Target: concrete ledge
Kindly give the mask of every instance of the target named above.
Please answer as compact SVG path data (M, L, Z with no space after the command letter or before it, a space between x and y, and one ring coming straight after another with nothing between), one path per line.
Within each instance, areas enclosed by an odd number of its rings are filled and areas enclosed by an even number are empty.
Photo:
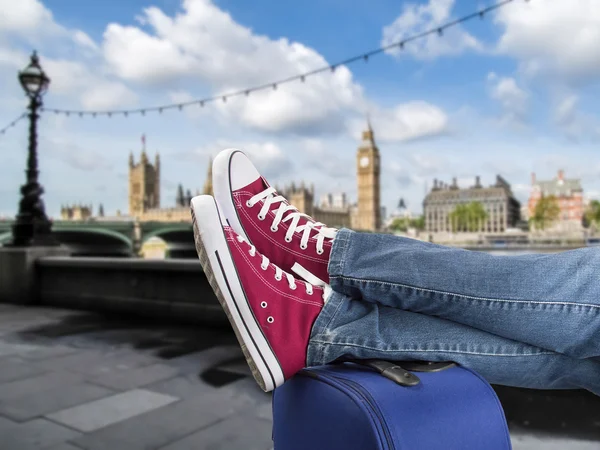
M197 259L172 259L160 260L129 258L101 257L50 257L46 258L41 258L36 262L39 267L56 267L72 268L75 260L78 267L82 267L113 270L118 267L119 270L132 271L144 270L151 271L196 272L202 274L203 270L199 260Z
M227 326L228 322L197 260L150 260L110 258L49 257L37 259L36 266L38 281L37 287L41 304L89 310L121 313L181 321L197 324Z
M35 265L36 261L41 257L54 255L59 256L68 255L69 251L66 247L57 246L55 247L0 247L0 303L34 304L38 302L39 298L39 290L37 289L38 275Z

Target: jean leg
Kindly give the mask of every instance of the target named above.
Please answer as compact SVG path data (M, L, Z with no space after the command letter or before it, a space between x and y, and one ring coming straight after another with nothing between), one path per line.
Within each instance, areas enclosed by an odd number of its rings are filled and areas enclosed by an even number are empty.
M309 366L326 364L343 357L358 359L374 358L396 361L409 360L452 361L476 371L491 383L519 387L543 389L586 389L600 396L600 363L589 359L577 359L505 338L443 319L403 310L351 299L334 291L314 324L308 349L307 362Z
M600 248L585 248L553 254L536 254L513 256L496 256L480 252L447 247L391 235L360 233L340 229L334 242L329 267L331 287L338 292L367 301L443 318L507 338L577 358L600 358Z

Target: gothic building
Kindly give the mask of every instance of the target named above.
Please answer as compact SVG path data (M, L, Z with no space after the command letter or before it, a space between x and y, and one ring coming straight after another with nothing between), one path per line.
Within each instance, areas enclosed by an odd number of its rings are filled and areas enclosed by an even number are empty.
M303 182L297 187L294 182L280 189L276 187L277 191L282 195L301 212L309 215L319 222L327 224L328 226L340 228L345 227L351 227L351 207L345 201L345 194L329 194L321 200L320 205L315 205L314 200L314 184L309 189ZM344 202L332 202L333 196L343 198Z
M160 207L160 156L156 154L154 165L149 162L145 149L143 149L139 163L135 163L133 153L129 159L129 216L141 221L182 222L191 222L190 203L192 196L192 192L189 188L184 192L183 186L179 184L174 207ZM204 187L204 193L212 196L212 160L209 160L208 175ZM197 190L196 195L201 194Z
M378 231L382 227L380 197L380 160L379 151L375 143L373 130L370 125L362 134L362 141L357 151L356 160L358 203L353 205L349 204L345 193L329 194L322 196L319 204L315 204L315 195L314 184L309 187L302 183L298 185L293 183L277 190L302 212L311 216L318 221L333 227L345 227L368 231ZM154 165L150 162L144 148L141 154L140 161L136 163L132 153L129 158L129 215L141 221L187 222L191 221L189 206L192 195L191 190L184 190L183 185L178 185L174 207L160 207L160 157L156 153ZM212 176L212 159L210 159L206 181L203 187L203 194L213 195Z
M357 156L358 207L353 227L358 230L376 231L381 229L380 174L380 157L379 150L374 141L374 133L369 122L367 130L362 133L362 141L358 149Z
M382 228L380 197L380 155L374 139L374 133L369 123L367 130L362 133L362 141L358 149L356 157L357 165L357 180L358 204L350 205L347 201L345 193L323 195L319 204L315 206L314 199L314 185L309 188L302 183L298 186L293 183L278 191L293 205L297 207L299 211L310 215L317 221L333 227L346 227L364 231L376 231Z
M66 220L79 221L91 219L93 216L93 209L92 205L77 205L67 206L63 205L61 208L61 220Z

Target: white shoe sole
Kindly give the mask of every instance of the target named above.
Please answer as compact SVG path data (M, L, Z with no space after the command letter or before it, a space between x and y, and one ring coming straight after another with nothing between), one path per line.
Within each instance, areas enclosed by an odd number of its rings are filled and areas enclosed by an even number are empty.
M248 303L245 292L242 286L225 237L219 212L214 197L204 195L195 197L191 200L191 207L195 244L198 255L206 276L225 312L231 324L254 377L262 389L267 392L284 383L284 375L276 356L271 348Z
M228 225L237 233L243 237L249 242L252 243L245 231L239 219L238 213L232 196L230 164L233 155L238 152L243 153L240 149L231 148L222 151L214 158L212 171L213 175L213 188L214 196L218 204L220 210L226 219Z

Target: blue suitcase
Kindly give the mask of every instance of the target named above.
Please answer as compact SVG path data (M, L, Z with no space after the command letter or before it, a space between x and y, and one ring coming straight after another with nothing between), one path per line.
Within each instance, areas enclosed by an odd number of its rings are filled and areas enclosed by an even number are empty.
M368 360L305 369L273 392L273 432L274 450L397 450L511 450L511 445L504 412L494 391L486 381L471 370L449 363L402 362L392 363L386 361Z

